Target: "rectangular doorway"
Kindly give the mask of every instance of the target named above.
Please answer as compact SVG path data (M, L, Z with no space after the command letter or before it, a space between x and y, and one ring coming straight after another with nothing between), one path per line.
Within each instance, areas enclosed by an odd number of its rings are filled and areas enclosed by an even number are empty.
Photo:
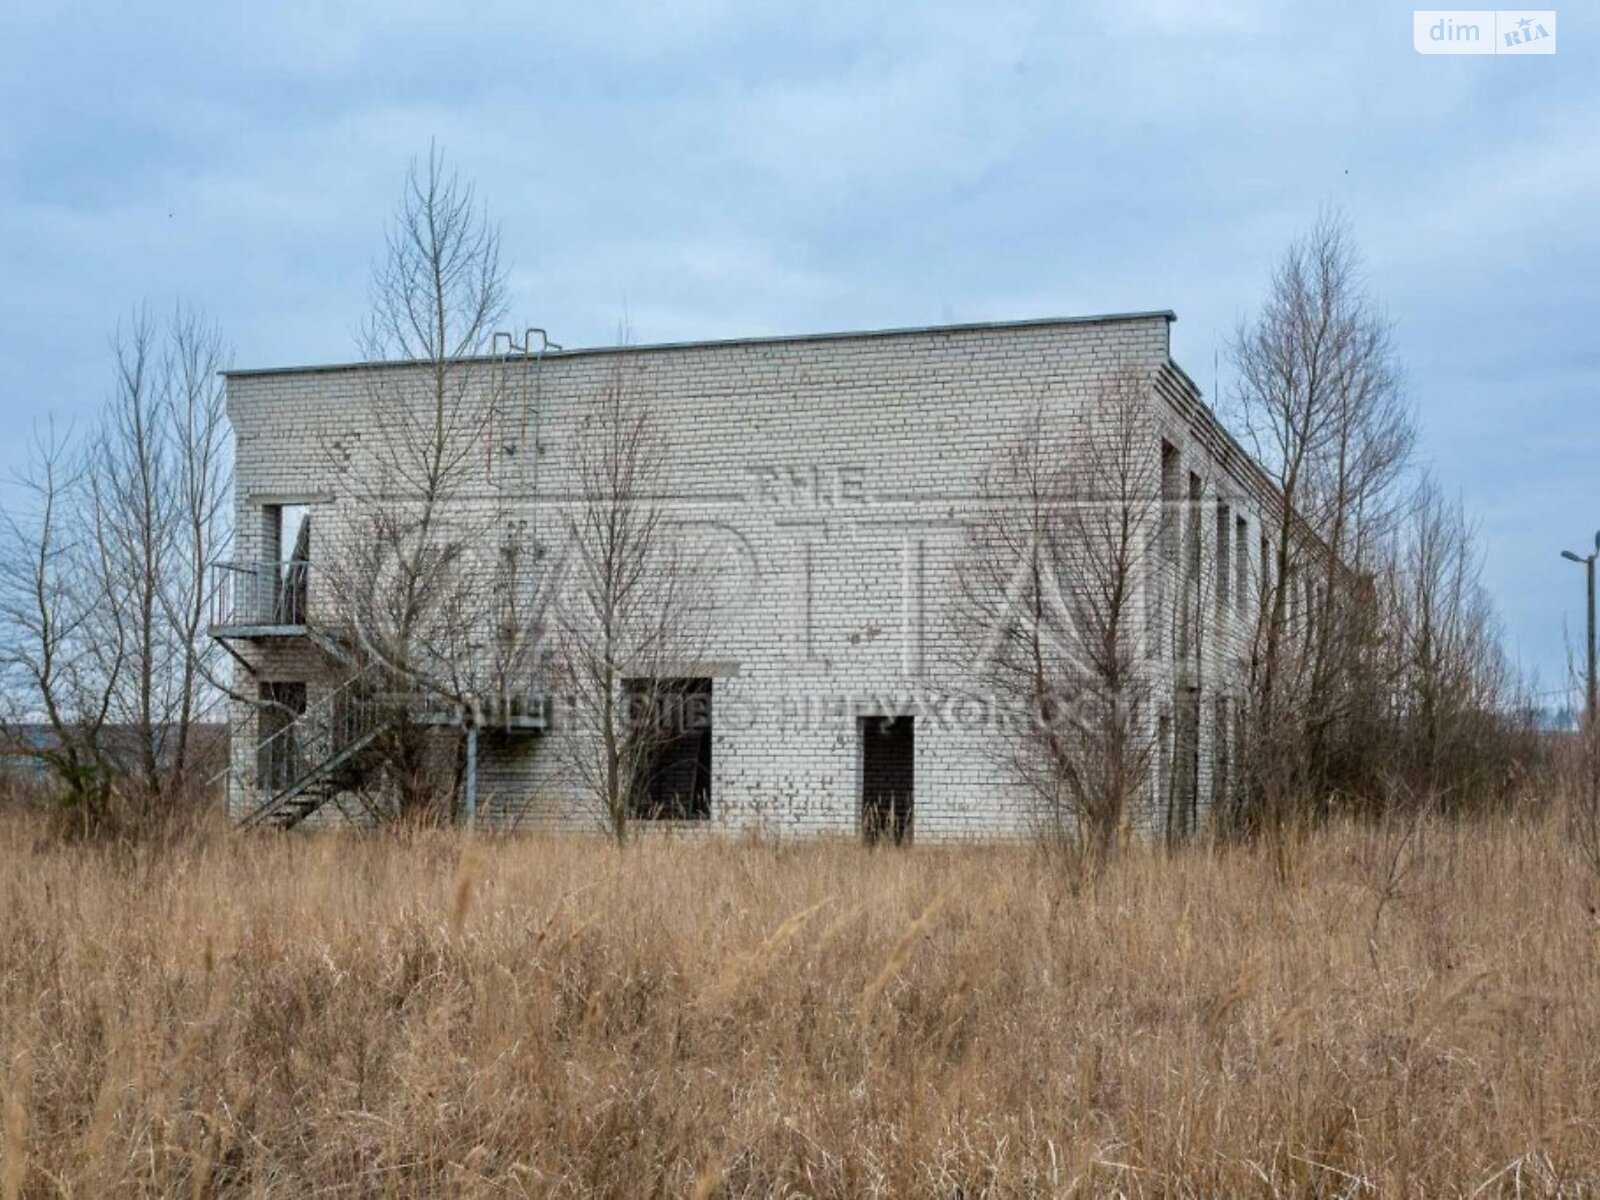
M1192 684L1179 685L1175 701L1177 720L1174 749L1174 775L1169 799L1168 828L1169 841L1177 843L1197 831L1200 769L1199 744L1201 703L1199 688Z
M311 507L305 504L268 505L265 510L265 538L269 559L266 565L268 590L260 597L264 610L264 623L276 625L304 625L307 621L311 544Z
M706 677L625 681L631 718L648 722L647 747L649 755L641 785L628 796L631 819L670 821L709 820L711 813L713 738L713 680Z
M287 788L298 778L303 766L295 728L295 721L305 713L307 705L307 684L299 681L268 681L260 684L258 716L257 785L264 792L274 794Z
M860 720L861 757L861 823L864 840L870 845L882 842L902 844L910 841L913 829L914 807L914 719L909 716L894 717L865 717Z

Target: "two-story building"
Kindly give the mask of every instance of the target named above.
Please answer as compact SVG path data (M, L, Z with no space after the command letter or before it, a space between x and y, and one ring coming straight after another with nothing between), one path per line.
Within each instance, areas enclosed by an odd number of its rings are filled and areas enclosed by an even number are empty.
M986 466L1026 435L1038 404L1067 414L1095 404L1120 372L1148 380L1149 453L1163 502L1139 609L1152 664L1163 681L1149 721L1161 747L1148 820L1165 801L1191 827L1227 783L1242 651L1252 629L1275 494L1265 474L1221 425L1169 353L1170 311L1088 317L588 349L517 347L456 368L482 377L473 402L487 405L481 454L487 556L510 539L537 549L532 562L555 562L575 484L571 451L584 410L621 370L664 436L668 501L678 519L726 542L720 587L732 598L705 651L676 669L705 718L677 747L673 773L690 795L661 813L678 823L722 830L853 834L866 826L927 839L1026 835L1038 816L1000 765L998 728L961 675L972 661L972 633L955 618L958 559ZM352 477L375 438L374 381L429 369L419 364L358 364L230 371L227 404L236 439L236 562L220 565L215 630L237 657L229 811L236 820L284 825L358 817L359 751L375 733L341 697L344 677L336 618L318 593L325 555L351 534ZM528 704L505 706L474 741L475 820L497 828L595 828L597 815L550 747L561 708L528 679ZM1207 627L1171 626L1176 604Z

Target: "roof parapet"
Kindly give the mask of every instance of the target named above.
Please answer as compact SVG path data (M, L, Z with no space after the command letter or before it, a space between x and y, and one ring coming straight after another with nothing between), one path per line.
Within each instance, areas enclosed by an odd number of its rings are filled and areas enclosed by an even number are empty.
M1034 329L1157 320L1176 321L1176 313L1170 309L1133 312L933 325L661 342L648 344L552 349L545 356L547 360L599 355L678 351L741 346L785 345L798 343L878 339L909 336ZM375 360L352 362L228 370L220 373L226 378L347 371L416 365L416 360ZM494 361L495 355L486 355L460 360L467 363Z

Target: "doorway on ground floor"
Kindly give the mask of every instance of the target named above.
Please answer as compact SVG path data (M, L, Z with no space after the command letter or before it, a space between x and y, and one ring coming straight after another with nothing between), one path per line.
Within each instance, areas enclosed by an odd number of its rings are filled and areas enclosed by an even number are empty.
M277 793L295 781L303 767L295 726L296 719L305 713L307 705L307 689L304 681L270 681L261 683L259 692L257 768L257 784L263 791Z
M862 836L869 845L883 843L902 844L910 841L913 829L914 806L914 720L911 716L865 717L860 719L861 779L860 807Z

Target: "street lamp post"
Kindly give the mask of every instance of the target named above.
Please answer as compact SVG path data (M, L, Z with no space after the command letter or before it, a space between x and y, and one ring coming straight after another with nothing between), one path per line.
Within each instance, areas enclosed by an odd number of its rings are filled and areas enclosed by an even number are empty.
M1562 551L1562 557L1585 566L1587 578L1587 640L1586 719L1592 725L1595 718L1596 694L1596 628L1595 567L1597 556L1600 556L1600 531L1595 534L1595 552L1583 557L1569 550Z
M1585 566L1587 581L1587 669L1585 719L1584 723L1585 739L1590 761L1591 804L1600 803L1600 758L1595 754L1596 725L1596 617L1595 572L1596 559L1600 554L1600 532L1596 532L1594 541L1595 551L1583 557L1571 551L1563 550L1562 557Z

